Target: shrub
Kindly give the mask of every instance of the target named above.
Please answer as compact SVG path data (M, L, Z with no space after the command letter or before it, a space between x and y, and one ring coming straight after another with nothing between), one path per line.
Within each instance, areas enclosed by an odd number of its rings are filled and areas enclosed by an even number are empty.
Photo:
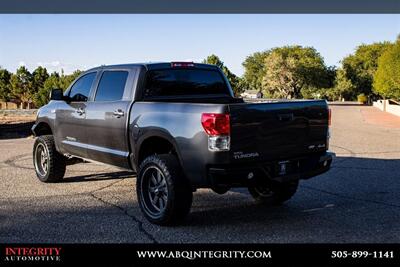
M358 102L364 104L367 102L367 96L364 94L359 94L357 97Z
M374 76L374 80L373 84L375 92L384 97L389 98L400 99L400 39L394 46L382 54L378 61L378 68Z

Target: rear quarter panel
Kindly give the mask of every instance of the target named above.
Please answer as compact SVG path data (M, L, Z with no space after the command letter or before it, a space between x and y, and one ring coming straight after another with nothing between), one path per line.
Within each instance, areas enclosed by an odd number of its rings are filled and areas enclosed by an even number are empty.
M201 114L206 112L213 113L220 113L227 112L227 105L221 104L209 104L150 102L135 102L132 107L129 124L130 132L131 148L135 156L134 162L137 162L137 157L141 143L150 137L155 136L162 137L170 141L175 147L182 167L185 174L189 179L194 187L201 187L207 185L206 174L206 167L208 163L221 163L226 162L229 158L229 153L223 152L212 152L208 150L208 138L203 129L201 122Z

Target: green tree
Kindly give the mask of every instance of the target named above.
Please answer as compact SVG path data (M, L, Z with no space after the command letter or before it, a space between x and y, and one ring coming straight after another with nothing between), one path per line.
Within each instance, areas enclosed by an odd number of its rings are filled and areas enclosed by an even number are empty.
M329 66L327 69L327 76L326 85L330 88L334 86L337 75L337 70L336 66Z
M242 84L239 77L238 77L229 70L220 59L219 57L213 54L204 59L202 63L209 64L210 64L218 66L223 72L227 78L236 96L240 94L243 90L242 85L243 87L243 82Z
M354 86L354 91L351 95L351 98L355 99L358 94L364 93L365 95L369 95L372 93L372 89L373 77L378 67L378 60L381 55L389 48L394 45L388 42L383 42L379 43L375 43L367 45L365 44L361 45L356 48L355 53L346 57L342 61L342 67L345 71L347 78L351 80L351 81Z
M39 89L35 96L35 105L39 107L44 105L48 103L50 94L50 90L58 88L62 88L62 82L60 76L57 72L53 72L46 80L43 85L43 87Z
M11 97L11 87L10 83L11 73L5 69L0 69L0 100L6 102L6 109L7 107L7 102L10 101Z
M48 79L49 75L46 68L39 66L32 72L33 84L34 91L38 91L42 88L43 88L45 81Z
M339 69L337 72L336 80L335 81L335 85L331 93L331 97L333 101L334 100L350 99L354 96L354 91L356 87L348 77L345 69Z
M34 70L32 74L33 84L33 91L35 95L34 96L33 101L36 106L39 107L42 105L38 100L40 98L39 96L40 94L38 93L43 91L44 84L49 77L49 75L46 68L40 66Z
M35 93L33 89L33 83L32 74L28 71L26 67L22 66L17 69L16 73L12 75L10 80L12 91L12 95L16 97L17 99L21 101L21 110L24 106L24 104L27 104L28 110L30 107L30 103L31 105Z
M83 72L79 70L75 70L72 74L68 75L65 75L62 70L60 80L61 78L60 89L63 89L65 91L69 86L69 85Z
M262 82L263 90L275 97L282 98L297 98L301 97L301 91L307 88L314 88L316 89L329 87L330 78L329 77L329 72L321 56L314 48L297 46L286 46L272 49L265 59L266 70Z
M395 45L385 51L379 59L378 62L378 67L376 72L374 76L374 80L373 85L374 91L386 98L391 98L400 99L400 40L399 38Z
M49 100L50 92L53 89L61 89L64 91L68 88L71 83L83 72L79 70L75 70L72 74L66 76L62 70L61 76L59 73L55 72L51 73L51 74L46 80L43 85L36 94L35 97L34 102L37 107L43 106L43 105L47 104Z
M245 69L243 77L243 81L247 84L248 89L261 91L262 89L262 82L266 69L265 61L266 57L270 54L270 51L266 51L262 52L258 52L254 53L246 58L244 62L242 64Z

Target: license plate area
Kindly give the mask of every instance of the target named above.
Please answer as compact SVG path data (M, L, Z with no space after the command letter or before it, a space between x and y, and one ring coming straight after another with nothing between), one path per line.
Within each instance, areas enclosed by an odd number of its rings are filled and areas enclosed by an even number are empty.
M298 172L299 168L299 161L297 160L285 160L283 161L279 161L274 164L274 176L283 176L291 174Z

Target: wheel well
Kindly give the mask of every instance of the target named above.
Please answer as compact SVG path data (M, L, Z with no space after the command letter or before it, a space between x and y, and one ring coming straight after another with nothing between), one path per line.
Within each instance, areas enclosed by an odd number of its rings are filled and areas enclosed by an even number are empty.
M140 147L138 157L138 165L147 157L154 154L172 154L177 155L175 148L172 143L165 139L161 137L151 137L143 141L143 142Z
M34 131L36 136L47 135L52 135L52 131L50 127L47 123L43 122L41 122L35 127Z

